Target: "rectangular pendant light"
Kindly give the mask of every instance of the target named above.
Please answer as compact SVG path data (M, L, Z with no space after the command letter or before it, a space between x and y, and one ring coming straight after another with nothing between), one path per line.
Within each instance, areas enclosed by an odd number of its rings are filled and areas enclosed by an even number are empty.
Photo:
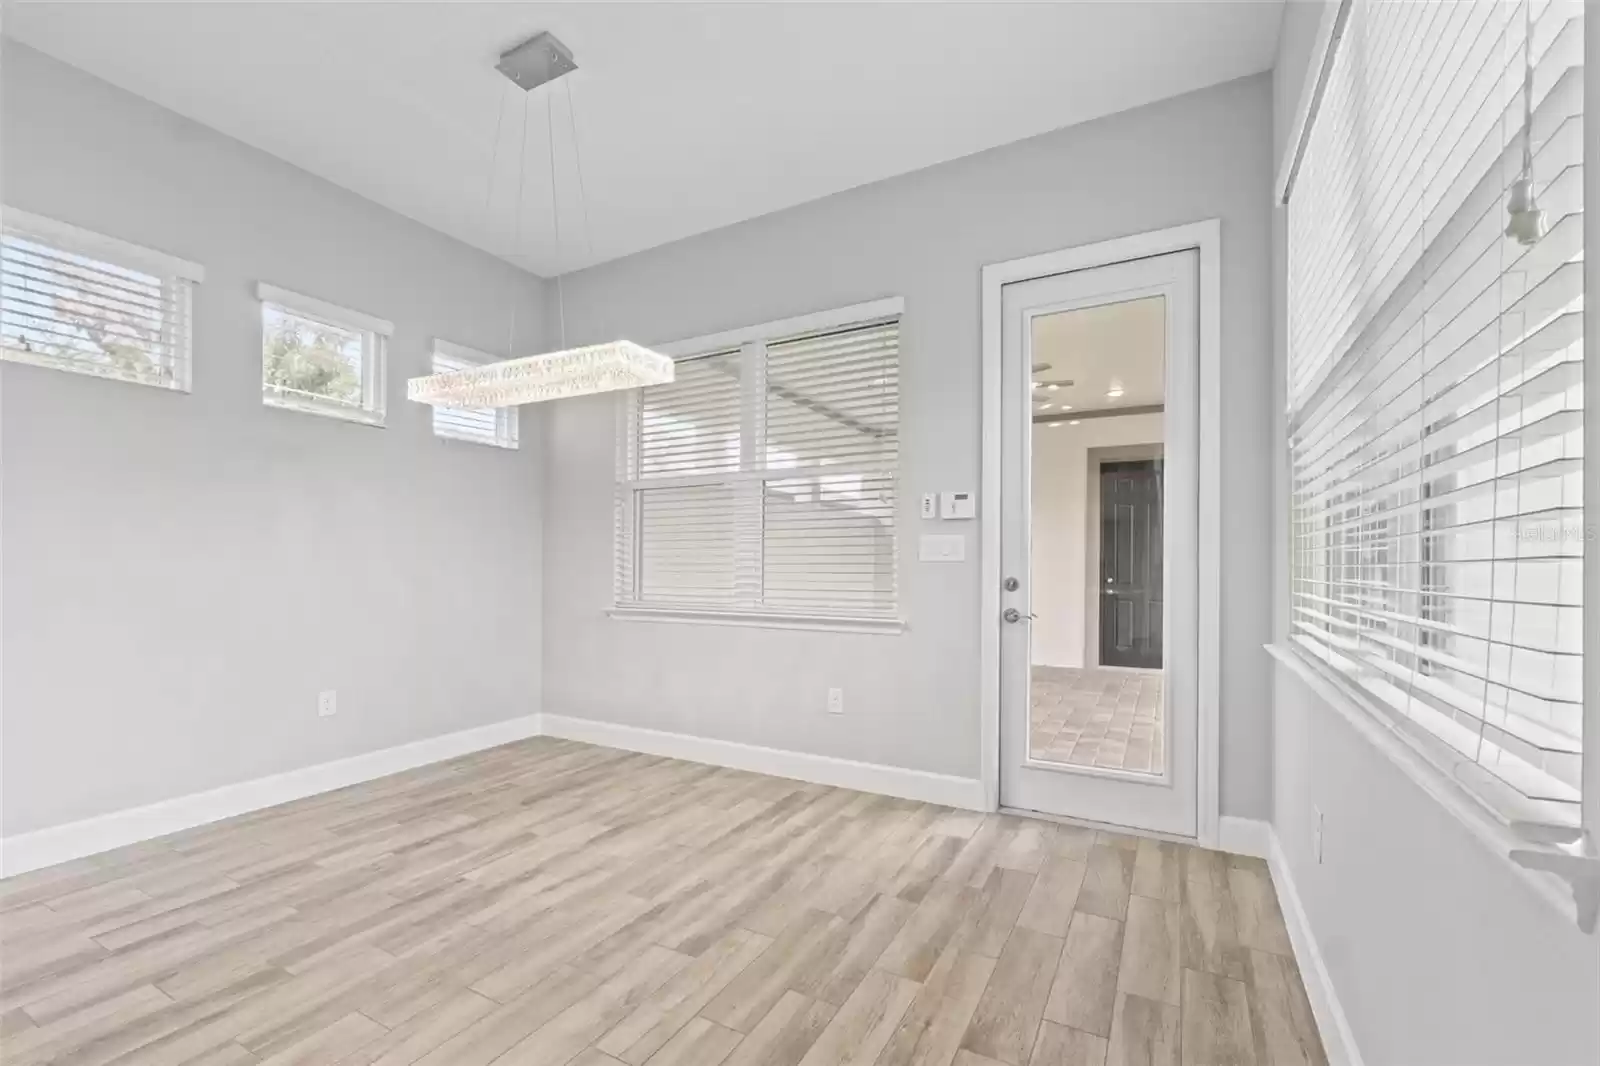
M408 398L414 401L452 407L503 407L673 382L674 378L673 360L627 340L622 340L550 353L507 360L454 372L414 378L408 380Z

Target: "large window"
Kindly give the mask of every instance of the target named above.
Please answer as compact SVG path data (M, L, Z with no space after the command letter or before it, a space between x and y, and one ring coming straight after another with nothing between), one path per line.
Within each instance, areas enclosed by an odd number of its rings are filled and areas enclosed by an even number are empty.
M786 332L784 327L678 358L674 383L639 390L625 398L619 447L616 600L621 609L888 623L896 619L895 503L898 456L898 302L838 315L847 321Z
M388 336L394 331L390 322L262 283L257 289L262 305L262 337L263 401L268 405L381 426L385 419L385 373Z
M145 248L11 208L2 209L0 221L0 358L187 392L191 377L191 286L203 278L201 267Z
M1505 818L1561 826L1580 825L1583 775L1583 344L1583 4L1571 1L1391 3L1353 0L1289 191L1289 407L1292 491L1292 640ZM1526 173L1544 213L1543 234L1510 213Z

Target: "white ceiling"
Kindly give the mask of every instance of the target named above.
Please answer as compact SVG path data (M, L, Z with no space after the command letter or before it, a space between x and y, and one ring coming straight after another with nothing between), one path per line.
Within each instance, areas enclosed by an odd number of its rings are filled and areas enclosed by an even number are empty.
M6 4L5 34L306 169L416 220L549 277L977 151L1269 68L1275 48L1282 0L946 4L718 3L13 3ZM498 53L541 30L551 30L572 49L581 69L553 86L524 95L492 69ZM559 249L550 215L549 115L553 108L561 209ZM589 230L584 226L567 91L576 113ZM520 234L516 207L519 168L525 168Z
M1032 320L1030 353L1035 367L1032 379L1040 384L1032 390L1035 417L1164 404L1164 378L1166 318L1164 297L1155 296L1038 316ZM1120 389L1121 396L1107 395L1114 389Z

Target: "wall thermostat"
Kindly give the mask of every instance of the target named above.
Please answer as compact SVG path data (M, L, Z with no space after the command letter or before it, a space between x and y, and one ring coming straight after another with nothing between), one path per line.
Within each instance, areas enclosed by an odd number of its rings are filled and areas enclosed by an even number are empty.
M946 491L941 494L941 518L946 520L957 519L971 519L975 517L975 500L972 492L960 491Z

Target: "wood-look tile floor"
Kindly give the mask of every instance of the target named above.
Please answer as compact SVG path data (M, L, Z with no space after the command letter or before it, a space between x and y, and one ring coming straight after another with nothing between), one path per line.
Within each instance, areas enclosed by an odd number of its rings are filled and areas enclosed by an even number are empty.
M324 795L0 883L0 1062L64 1064L542 1066L949 1066L1170 1063L1281 1066L1325 1061L1267 871L1258 860L1025 819L968 812L541 738Z

